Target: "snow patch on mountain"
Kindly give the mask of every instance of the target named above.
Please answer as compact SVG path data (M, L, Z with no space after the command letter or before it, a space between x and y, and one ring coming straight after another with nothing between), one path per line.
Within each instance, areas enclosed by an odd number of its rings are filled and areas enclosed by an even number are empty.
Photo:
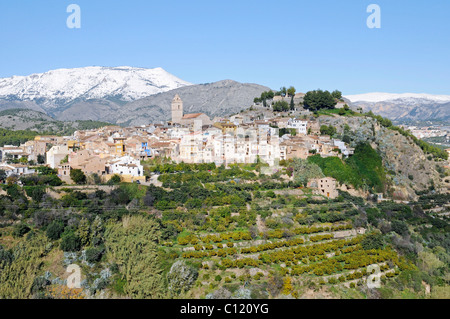
M343 96L353 103L362 102L376 103L390 101L390 102L407 103L421 102L422 103L426 101L437 103L446 103L450 102L450 95L436 95L421 93L402 93L404 94L387 93L373 92L375 93L370 93L355 95L351 95Z
M0 98L7 98L23 100L35 100L39 99L58 100L69 102L79 98L84 99L100 99L114 97L124 101L132 101L193 84L182 80L160 68L149 69L124 66L122 67L89 67L70 69L58 69L39 74L34 74L27 76L16 76L0 79Z

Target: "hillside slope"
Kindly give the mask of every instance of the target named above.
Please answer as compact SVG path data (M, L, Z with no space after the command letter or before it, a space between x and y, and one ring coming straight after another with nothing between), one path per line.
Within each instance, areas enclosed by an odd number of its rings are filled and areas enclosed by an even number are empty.
M8 130L19 131L32 131L42 133L46 133L64 135L69 135L78 130L96 128L110 124L106 122L90 121L65 121L65 122L56 120L44 113L26 109L9 109L7 110L0 111L0 128Z
M344 135L344 129L347 124L351 130L347 133L351 139L351 146L354 147L359 143L364 142L369 142L374 149L376 149L383 159L383 164L386 170L391 187L387 192L399 199L413 199L417 197L415 192L422 192L433 187L437 188L441 187L441 180L436 169L437 163L429 159L424 153L421 148L410 139L402 135L398 132L381 126L375 119L366 117L320 116L319 121L321 125L331 125L336 127L339 135Z
M175 95L178 94L184 102L184 113L196 113L201 112L205 113L211 117L229 115L236 113L252 104L254 97L269 89L260 85L255 84L241 83L229 80L212 83L188 86L128 103L115 110L116 113L109 118L107 114L106 119L113 121L118 124L125 125L138 125L147 124L153 122L166 121L171 119L171 103ZM62 120L72 118L79 110L70 108L57 117Z

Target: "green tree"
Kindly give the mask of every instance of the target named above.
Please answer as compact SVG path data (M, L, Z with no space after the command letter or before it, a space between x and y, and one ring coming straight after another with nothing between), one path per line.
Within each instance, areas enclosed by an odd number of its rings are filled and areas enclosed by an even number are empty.
M287 102L283 100L284 101L279 101L275 102L272 106L274 112L284 112L289 111L290 107L288 103Z
M46 234L49 239L54 240L58 240L61 236L64 230L64 226L61 222L57 221L54 221L47 227Z
M337 129L331 125L330 126L324 125L323 124L320 128L320 131L322 135L327 135L332 136L337 133Z
M31 231L30 227L27 225L22 223L16 226L15 226L12 233L13 237L17 238L21 238L22 237L26 234Z
M407 224L405 222L397 220L393 220L391 224L391 229L400 235L404 236L408 234L409 234L409 232Z
M79 237L72 231L68 231L64 233L63 233L61 242L60 247L64 252L76 252L80 250L81 248L81 241Z
M302 184L306 186L308 182L312 179L325 177L321 169L317 164L311 163L304 159L297 158L293 160L292 165L294 177L294 181Z
M111 177L111 178L108 182L109 185L115 185L120 183L121 182L121 178L120 175L116 174Z
M82 218L80 222L79 223L78 228L76 233L77 235L80 239L81 245L84 246L88 245L90 242L90 225L89 221L85 218Z
M342 98L342 92L341 92L337 90L336 90L331 93L332 97L338 100L341 100Z
M6 180L7 176L6 172L5 171L5 170L0 169L0 181L2 182Z
M322 109L334 109L337 103L329 91L323 91L319 89L320 90L311 91L307 92L304 98L304 100L303 104L305 108L310 110L312 111L316 111Z
M37 163L40 164L45 164L45 162L46 160L44 155L40 154L37 156Z
M75 183L80 185L85 184L87 179L86 176L81 169L72 169L70 173L70 177Z
M36 171L37 169L39 175L48 176L57 175L58 173L58 171L49 167L45 166L41 166L36 168Z
M287 95L293 97L295 96L296 91L295 87L292 86L288 88L287 91Z
M384 244L383 236L380 234L376 233L372 233L367 235L366 235L361 242L361 244L364 250L381 249L383 248Z

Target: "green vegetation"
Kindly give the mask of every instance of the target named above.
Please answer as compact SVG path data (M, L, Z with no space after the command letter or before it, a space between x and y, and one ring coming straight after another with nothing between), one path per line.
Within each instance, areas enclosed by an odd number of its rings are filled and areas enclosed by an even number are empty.
M284 101L279 101L275 102L272 106L274 112L286 112L290 110L290 106L289 103L283 100Z
M87 121L65 122L50 122L58 127L57 128L49 131L43 130L44 126L41 122L36 129L24 130L12 130L8 129L0 128L0 147L3 147L5 145L13 145L18 146L23 143L30 140L34 140L35 137L41 135L50 135L65 136L72 135L75 131L80 130L85 130L98 128L110 125L112 124L106 122L92 121ZM11 111L10 109L5 111Z
M361 188L371 190L378 193L382 193L385 191L386 183L386 173L383 166L381 157L369 144L365 143L363 144L359 144L355 149L354 155L343 161L337 157L332 157L322 158L319 154L308 158L309 162L317 164L325 175L335 178L338 182L352 185L356 188Z
M27 130L20 130L16 131L0 128L0 147L2 147L6 145L13 145L17 146L30 140L34 140L35 136L40 135L36 132L31 131Z
M349 106L345 107L344 105L344 108L326 109L321 109L317 112L319 116L320 115L327 115L332 116L337 115L350 117L351 116L363 116L359 113L355 112L348 107Z
M416 137L409 131L407 131L398 126L394 126L390 120L374 114L370 110L369 112L364 114L364 115L375 119L383 126L391 130L397 131L402 135L410 139L423 150L426 154L430 154L437 158L448 160L448 153L444 150L438 147L432 145Z
M70 178L77 184L86 184L86 177L82 170L80 169L72 169L70 172Z
M107 254L113 262L117 264L121 279L126 280L126 284L123 289L125 294L138 299L147 298L156 299L162 297L163 283L161 273L162 271L159 266L158 256L159 228L157 223L150 219L139 216L128 216L123 218L122 223L117 223L106 227L105 236Z
M5 194L0 197L0 298L85 298L89 297L132 298L212 298L220 297L275 298L286 295L301 299L306 294L315 294L313 287L319 287L333 296L343 298L369 298L365 285L369 265L378 264L382 272L382 287L375 292L385 298L405 297L444 298L449 286L450 227L447 217L432 213L432 209L449 204L450 196L445 194L422 195L417 202L406 204L387 202L376 203L342 192L333 200L315 194L303 186L311 178L334 174L340 179L354 181L359 187L370 186L376 192L385 182L379 156L367 143L357 146L354 156L343 161L336 157L324 159L314 156L307 160L284 161L278 171L268 172L262 163L231 166L227 169L210 164L175 164L166 158L144 162L146 174L159 173L163 187L121 183L92 190L66 186L62 189L40 184L43 177L54 176L54 170L42 167L37 179L27 180L28 186L4 185ZM64 291L63 277L69 264L80 264L84 285L79 291ZM423 283L429 285L431 293L427 295Z
M324 91L320 90L310 91L306 93L303 104L305 108L311 111L317 111L323 109L334 109L337 103L336 100L329 91Z
M320 131L322 135L328 135L332 137L332 136L336 134L337 131L335 127L331 126L323 125L320 127Z

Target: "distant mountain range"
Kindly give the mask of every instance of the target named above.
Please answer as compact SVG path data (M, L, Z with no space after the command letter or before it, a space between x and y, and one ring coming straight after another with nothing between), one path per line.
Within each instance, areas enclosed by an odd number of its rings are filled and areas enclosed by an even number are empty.
M227 80L205 84L192 84L177 77L160 68L148 69L123 66L124 67L90 67L71 69L60 69L27 76L16 76L0 79L0 111L8 109L28 109L40 112L58 121L93 120L125 125L139 125L169 120L171 101L177 93L184 101L185 113L205 112L209 117L230 115L252 105L253 99L270 88L256 84L243 83ZM443 95L413 94L370 93L358 95L351 95L343 97L355 108L361 107L365 111L370 111L396 121L404 122L434 120L450 122L450 96Z
M28 109L44 113L54 119L63 121L84 120L104 121L126 125L141 125L170 119L171 100L178 93L183 100L185 112L203 112L212 117L228 115L237 112L251 105L254 98L269 88L255 84L244 84L229 80L206 84L195 85L180 79L161 68L149 69L126 67L88 67L73 69L61 69L28 76L16 76L0 79L0 110L13 109Z
M343 97L351 102L353 107L361 107L366 112L371 111L376 114L389 118L392 120L402 122L427 121L439 121L450 122L450 95L441 95L419 94L410 93L402 94L380 93L366 93L368 94L350 95Z

